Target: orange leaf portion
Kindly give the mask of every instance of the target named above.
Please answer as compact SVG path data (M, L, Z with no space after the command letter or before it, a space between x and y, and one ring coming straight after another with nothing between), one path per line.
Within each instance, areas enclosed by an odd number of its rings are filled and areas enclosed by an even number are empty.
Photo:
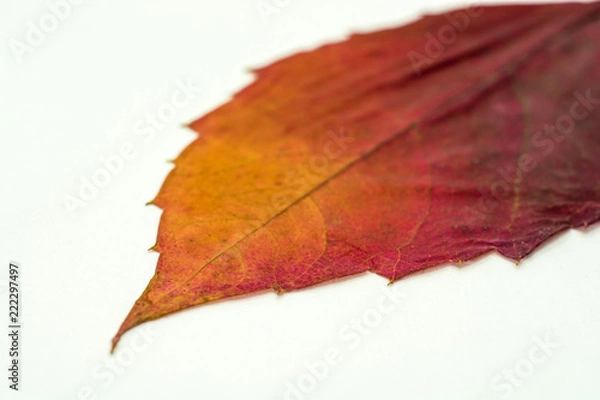
M113 341L114 347L124 332L141 323L192 306L227 297L270 289L282 292L365 271L373 271L393 281L412 272L446 262L461 262L493 250L518 261L555 232L595 222L600 216L600 49L596 41L600 34L600 3L529 6L485 7L426 17L405 27L352 36L348 40L286 58L257 71L257 80L224 105L192 123L190 128L203 134L182 152L153 203L163 209L156 247L161 254L154 277L127 317Z

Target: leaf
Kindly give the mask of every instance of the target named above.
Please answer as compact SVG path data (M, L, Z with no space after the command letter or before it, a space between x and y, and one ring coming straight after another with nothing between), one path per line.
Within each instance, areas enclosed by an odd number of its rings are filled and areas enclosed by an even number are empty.
M557 232L594 223L600 217L600 3L479 7L427 17L404 27L351 36L348 40L291 56L256 71L256 81L235 95L232 100L189 125L201 135L181 153L153 203L163 209L155 250L161 252L155 274L113 339L113 350L123 333L141 323L189 307L228 297L267 290L285 292L368 270L394 281L415 271L445 263L460 263L493 250L517 262Z

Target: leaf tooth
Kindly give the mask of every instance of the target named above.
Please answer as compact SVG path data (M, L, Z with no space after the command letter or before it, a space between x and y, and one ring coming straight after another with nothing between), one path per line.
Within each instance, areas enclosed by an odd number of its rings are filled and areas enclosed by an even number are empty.
M287 291L281 286L277 283L276 283L271 286L271 287L276 293L277 295L281 295Z

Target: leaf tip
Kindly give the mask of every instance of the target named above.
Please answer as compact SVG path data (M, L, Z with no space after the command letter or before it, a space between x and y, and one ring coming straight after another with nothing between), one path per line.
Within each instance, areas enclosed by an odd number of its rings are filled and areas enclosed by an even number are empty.
M121 327L117 333L113 338L111 341L111 345L110 352L111 355L114 355L118 344L119 343L124 332L125 332L122 327Z
M116 346L120 338L116 337L112 339L110 353L112 355L114 354Z

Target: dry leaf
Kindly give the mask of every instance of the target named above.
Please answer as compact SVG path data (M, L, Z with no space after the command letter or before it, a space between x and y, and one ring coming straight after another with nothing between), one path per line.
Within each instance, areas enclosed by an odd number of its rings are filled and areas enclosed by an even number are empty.
M190 307L219 299L269 289L282 292L365 271L375 272L393 281L418 270L444 263L459 263L494 250L517 262L556 232L593 223L600 217L600 3L527 6L477 7L427 17L404 27L351 36L348 40L286 58L256 72L256 81L237 94L231 101L190 124L192 129L203 134L183 151L153 203L163 209L155 248L161 254L154 277L127 317L112 342L115 346L124 332L141 323Z

